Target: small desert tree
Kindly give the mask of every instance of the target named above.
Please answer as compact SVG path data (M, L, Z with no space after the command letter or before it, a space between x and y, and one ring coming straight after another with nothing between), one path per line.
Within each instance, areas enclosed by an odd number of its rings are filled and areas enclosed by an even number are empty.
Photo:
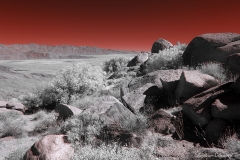
M53 80L46 84L36 89L35 93L25 96L21 98L22 103L31 108L39 107L48 108L53 105L53 107L58 103L65 103L69 104L72 101L84 95L89 95L93 93L100 87L103 85L104 77L104 73L102 69L98 66L92 66L84 64L76 64L65 68L59 72Z

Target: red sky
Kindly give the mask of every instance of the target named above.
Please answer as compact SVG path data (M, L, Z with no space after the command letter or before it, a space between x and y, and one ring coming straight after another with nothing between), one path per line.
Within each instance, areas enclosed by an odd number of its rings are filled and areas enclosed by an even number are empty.
M240 33L240 0L148 0L144 1L138 0L0 0L0 44L25 44L32 43L54 45L60 45L64 44L80 46L95 46L103 48L116 49L146 51L150 51L153 42L159 38L163 38L175 44L179 41L182 43L189 43L195 36L206 33L223 32L233 32Z

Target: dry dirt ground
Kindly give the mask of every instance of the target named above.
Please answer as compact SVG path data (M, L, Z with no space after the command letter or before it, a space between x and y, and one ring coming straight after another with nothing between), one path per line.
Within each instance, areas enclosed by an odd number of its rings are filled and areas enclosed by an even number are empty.
M84 56L80 59L51 59L17 60L0 60L0 100L10 101L13 98L17 98L21 95L26 94L31 91L43 82L49 81L55 74L66 66L70 66L76 63L87 63L93 65L98 65L102 66L105 61L112 58L122 56L132 58L136 55L132 54L108 54L104 55L90 55Z

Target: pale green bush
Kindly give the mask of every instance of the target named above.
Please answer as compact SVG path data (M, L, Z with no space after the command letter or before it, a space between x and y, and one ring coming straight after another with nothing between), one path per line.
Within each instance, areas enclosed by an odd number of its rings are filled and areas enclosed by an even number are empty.
M129 58L123 57L115 57L117 58L113 58L104 62L104 65L103 70L107 72L108 73L110 73L118 71L122 68L127 66L128 62L130 61Z
M160 52L157 54L153 54L149 59L147 62L149 64L146 67L146 69L147 73L152 72L158 70L179 69L182 65L182 53L176 48L169 48L171 49L166 49L162 51L158 51Z
M104 73L100 67L96 66L92 66L84 64L76 64L70 67L67 67L59 72L53 79L51 82L47 83L36 89L36 91L32 94L27 95L22 97L21 100L24 105L31 108L40 107L45 108L54 107L58 103L64 103L68 104L73 101L85 95L90 95L97 91L103 84L104 80Z

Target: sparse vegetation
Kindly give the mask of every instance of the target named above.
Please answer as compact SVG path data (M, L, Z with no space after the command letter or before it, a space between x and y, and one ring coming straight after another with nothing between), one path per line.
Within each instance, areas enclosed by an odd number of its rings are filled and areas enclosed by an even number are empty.
M176 48L169 48L171 49L166 49L162 51L159 51L159 53L153 55L149 58L147 68L146 68L148 73L151 72L158 70L176 69L180 68L182 65L182 53Z
M214 77L218 80L219 80L220 83L223 83L227 81L228 80L227 76L227 72L221 64L216 62L206 62L208 63L204 63L197 67L196 69L205 74L207 74Z
M130 61L129 58L123 57L124 56L120 57L113 58L109 60L105 61L103 68L103 70L107 72L108 73L112 73L120 70L121 68L126 67L128 62Z

